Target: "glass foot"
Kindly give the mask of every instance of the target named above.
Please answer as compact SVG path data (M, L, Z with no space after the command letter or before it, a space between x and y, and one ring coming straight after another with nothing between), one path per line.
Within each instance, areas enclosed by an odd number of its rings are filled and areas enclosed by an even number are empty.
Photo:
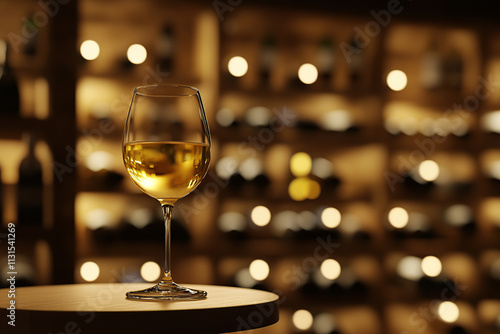
M173 282L167 283L160 282L156 285L150 288L144 290L132 291L126 293L127 299L138 299L161 300L194 300L206 298L207 294L205 291L187 288L181 286Z

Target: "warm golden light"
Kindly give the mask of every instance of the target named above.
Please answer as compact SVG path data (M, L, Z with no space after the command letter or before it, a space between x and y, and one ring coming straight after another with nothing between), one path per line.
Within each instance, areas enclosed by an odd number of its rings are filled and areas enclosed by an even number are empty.
M438 314L441 319L445 322L450 323L452 323L458 320L460 312L458 306L454 303L450 301L444 301L439 305L438 310Z
M238 161L235 159L231 157L224 157L220 159L219 160L215 166L215 170L218 176L223 179L229 179L238 169Z
M130 62L137 65L137 64L141 64L146 60L147 56L147 51L145 47L139 44L133 44L128 48L127 53L127 57Z
M299 80L305 84L311 84L315 82L317 80L318 76L318 72L317 68L313 65L309 63L304 63L306 64L301 65L298 71L298 74Z
M248 268L243 268L236 273L234 278L235 282L238 286L243 287L250 288L254 286L257 282L251 275Z
M109 169L113 163L114 159L112 155L110 153L103 151L94 151L86 158L85 163L86 167L91 170L95 172L97 172L101 170Z
M391 90L396 91L400 91L404 89L407 85L408 80L406 75L403 71L399 70L394 70L388 73L386 80L387 84Z
M249 158L240 163L239 170L239 171L242 177L250 181L254 179L256 177L261 173L262 173L263 168L261 160L260 160L256 158Z
M300 330L307 330L312 327L313 321L313 317L312 315L309 311L302 309L295 311L292 317L292 321L295 327Z
M333 170L332 163L328 160L324 158L317 158L313 159L312 164L311 173L316 176L321 178L324 179L332 175Z
M398 228L404 228L408 223L409 219L409 215L407 211L403 208L399 207L395 207L390 210L388 217L389 222L393 227Z
M244 76L247 72L248 68L248 64L246 60L246 59L240 56L235 56L230 59L228 63L228 69L231 75L235 76L236 77L240 77Z
M246 217L242 213L236 212L225 212L221 214L218 220L218 225L221 230L225 232L236 231L243 231L246 226Z
M308 199L314 199L318 198L321 193L321 187L318 182L307 177L300 177L291 181L288 188L288 191L290 198L296 201L302 201Z
M353 122L351 114L345 110L334 110L326 113L324 115L322 123L322 127L327 130L332 131L345 131L352 126Z
M99 45L96 41L92 40L86 40L81 44L80 48L80 52L82 57L87 60L94 60L98 57L100 53L100 49Z
M228 108L222 108L217 111L215 118L218 123L218 124L224 127L227 127L231 125L235 120L235 116L232 110Z
M99 277L100 271L99 267L95 262L89 261L84 263L83 263L80 269L80 274L82 278L86 281L90 282L94 281Z
M335 320L331 314L327 313L320 313L314 317L313 326L312 324L313 330L314 332L318 334L328 334L333 333L336 327Z
M270 222L271 218L271 213L269 209L267 207L263 206L257 206L252 209L251 214L251 219L254 224L258 226L265 226Z
M500 110L498 111L494 111L486 113L481 119L481 125L484 130L489 131L495 133L500 133Z
M440 260L437 257L433 256L427 256L421 260L421 268L424 274L430 277L436 277L441 273L442 269L442 264Z
M322 262L322 263L320 267L321 272L324 277L330 280L334 280L338 278L340 276L341 272L341 267L339 263L336 260L332 259L327 259Z
M161 268L156 262L150 261L144 263L141 267L140 272L141 276L145 281L152 282L158 280L161 274Z
M418 168L419 175L420 175L422 179L429 182L434 181L438 178L439 174L440 171L439 166L435 161L430 160L426 160L422 162L421 162Z
M462 226L468 223L473 220L473 216L474 214L472 209L470 206L463 204L456 204L447 208L444 213L444 217L447 222L451 225L456 226Z
M92 230L95 230L99 228L109 226L112 222L112 218L111 214L108 210L104 209L93 209L86 214L85 221L87 227Z
M312 160L309 154L308 154L304 152L297 152L291 157L290 162L290 168L293 175L297 177L306 176L311 172L312 164Z
M335 208L331 207L330 207L323 210L321 216L321 220L324 226L330 228L334 228L338 227L341 221L341 214L339 210Z
M320 196L321 192L321 188L320 184L316 181L311 179L309 179L309 189L307 197L307 199L313 200L318 198Z
M249 271L252 278L258 281L262 281L266 279L268 276L270 272L270 268L267 262L263 260L259 259L253 261L252 262L249 267Z
M406 256L400 260L397 266L396 271L398 275L404 278L409 280L416 281L422 277L423 273L421 267L421 259L417 257L413 256Z

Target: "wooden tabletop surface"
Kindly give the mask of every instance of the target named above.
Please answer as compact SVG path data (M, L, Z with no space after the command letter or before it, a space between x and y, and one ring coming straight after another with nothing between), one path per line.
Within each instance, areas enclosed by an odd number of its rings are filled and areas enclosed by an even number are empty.
M15 297L9 297L9 289L0 289L0 333L54 333L82 334L89 333L220 333L253 329L271 325L278 321L279 313L278 306L279 298L276 294L259 290L220 286L188 284L185 286L207 291L207 298L202 300L186 301L142 301L125 299L126 291L145 289L155 284L141 283L122 284L116 283L96 284L82 284L24 287L15 289ZM15 317L15 327L8 324L13 317L7 317L13 313ZM12 300L15 301L15 313L8 309Z

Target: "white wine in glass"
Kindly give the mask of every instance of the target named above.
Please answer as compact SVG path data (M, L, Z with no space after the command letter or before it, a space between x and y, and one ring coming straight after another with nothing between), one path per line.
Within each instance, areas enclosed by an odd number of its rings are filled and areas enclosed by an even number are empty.
M196 88L181 85L138 86L134 91L124 130L122 148L125 167L131 178L142 191L160 202L165 220L165 267L161 281L153 287L144 290L127 292L127 298L134 299L185 300L206 298L207 293L203 291L180 286L173 281L170 265L170 228L172 211L176 201L192 192L200 183L207 173L211 156L211 141L209 129L200 93Z

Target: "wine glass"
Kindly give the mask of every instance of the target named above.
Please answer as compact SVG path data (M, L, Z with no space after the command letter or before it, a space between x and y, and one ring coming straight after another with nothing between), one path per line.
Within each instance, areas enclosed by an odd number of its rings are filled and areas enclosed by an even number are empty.
M207 292L183 287L173 282L170 265L170 230L172 210L176 201L192 192L200 183L207 173L211 156L211 137L200 93L196 88L183 85L150 85L135 88L124 129L122 148L123 158L126 170L137 186L144 192L160 202L165 222L165 265L162 279L157 285L144 290L127 292L127 298L132 299L187 300L206 298Z

